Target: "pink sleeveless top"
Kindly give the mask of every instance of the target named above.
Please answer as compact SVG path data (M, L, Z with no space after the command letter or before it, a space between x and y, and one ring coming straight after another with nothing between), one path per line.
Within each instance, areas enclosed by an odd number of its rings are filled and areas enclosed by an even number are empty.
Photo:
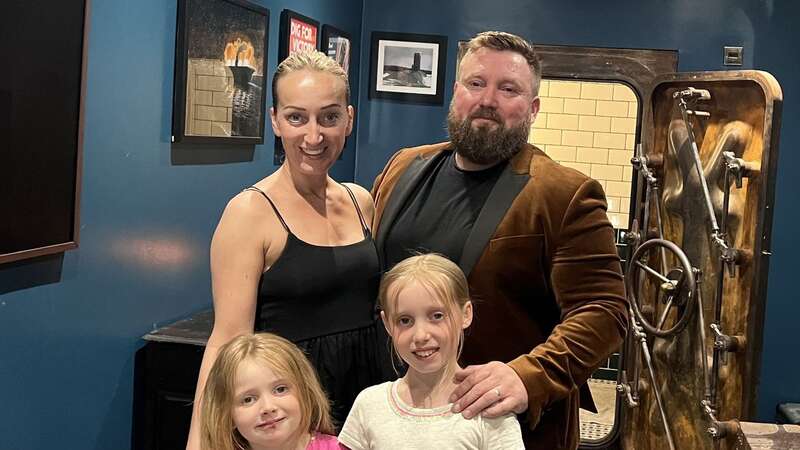
M333 436L320 433L316 433L306 448L306 450L336 450L345 449L345 447L339 445L337 438Z

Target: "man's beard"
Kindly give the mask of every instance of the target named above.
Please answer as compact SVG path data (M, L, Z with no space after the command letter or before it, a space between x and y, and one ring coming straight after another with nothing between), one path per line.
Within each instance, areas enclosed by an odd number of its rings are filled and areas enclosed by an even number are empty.
M530 114L524 122L510 128L506 128L496 110L489 108L481 108L460 121L456 118L451 104L447 119L450 139L457 153L475 164L484 165L494 164L509 159L515 155L527 141L531 124ZM472 127L471 122L477 118L488 119L497 122L494 129L488 126Z

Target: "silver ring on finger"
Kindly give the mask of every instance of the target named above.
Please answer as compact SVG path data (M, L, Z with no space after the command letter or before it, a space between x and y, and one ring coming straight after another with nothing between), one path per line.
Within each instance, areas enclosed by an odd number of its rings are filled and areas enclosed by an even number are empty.
M494 391L495 396L499 399L501 397L501 393L499 389L500 388L494 388L493 393Z

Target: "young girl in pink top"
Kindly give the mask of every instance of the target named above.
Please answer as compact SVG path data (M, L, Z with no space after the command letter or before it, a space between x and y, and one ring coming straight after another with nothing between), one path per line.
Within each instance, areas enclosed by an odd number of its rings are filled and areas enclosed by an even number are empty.
M202 450L339 450L330 415L330 406L316 374L307 358L294 344L274 334L263 333L237 337L221 348L209 375L203 394L201 414Z

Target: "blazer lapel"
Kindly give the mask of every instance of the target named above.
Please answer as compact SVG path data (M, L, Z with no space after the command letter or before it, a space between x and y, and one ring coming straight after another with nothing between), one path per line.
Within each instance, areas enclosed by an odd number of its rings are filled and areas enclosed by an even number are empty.
M393 191L388 200L380 219L375 242L383 265L385 240L392 227L397 216L411 195L425 178L443 159L449 152L443 151L431 157L425 158L418 156L412 161L398 180Z
M486 247L490 239L500 222L506 214L515 198L531 178L528 172L521 173L514 168L515 164L513 160L507 164L485 202L464 245L459 265L465 275L469 277L471 271Z

